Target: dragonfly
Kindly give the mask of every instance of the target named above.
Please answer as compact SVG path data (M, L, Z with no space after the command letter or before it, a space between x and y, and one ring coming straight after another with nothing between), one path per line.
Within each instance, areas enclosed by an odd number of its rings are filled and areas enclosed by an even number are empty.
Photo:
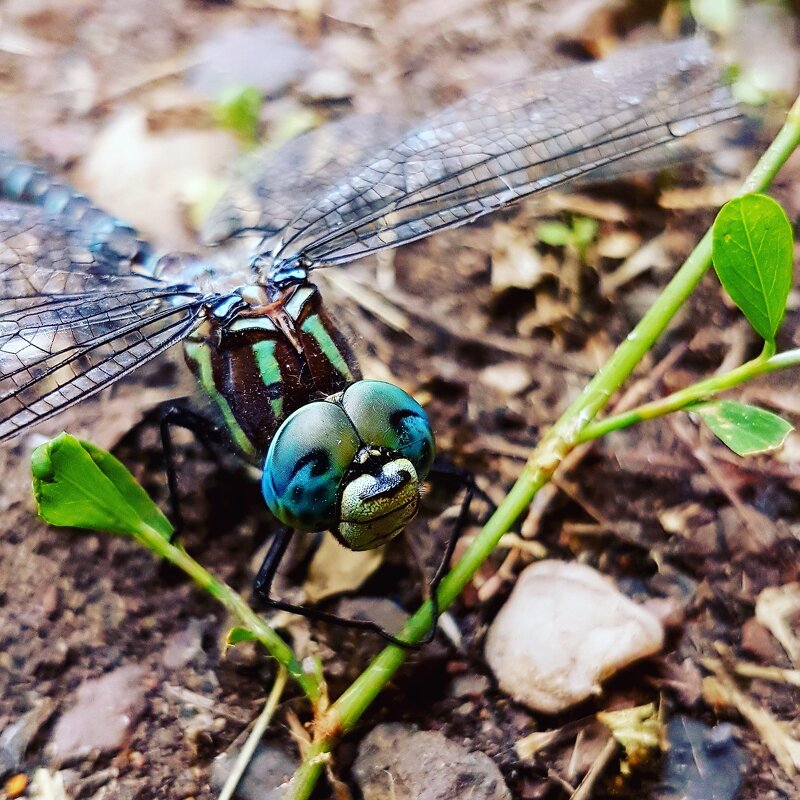
M178 343L233 450L260 469L262 493L270 511L282 525L256 578L256 591L271 605L311 616L308 609L268 597L273 578L293 531L329 531L349 550L373 549L397 537L418 513L421 488L431 474L437 447L427 413L408 393L387 382L362 379L354 353L310 277L313 270L347 263L467 223L552 188L591 179L604 180L633 170L689 140L694 133L739 117L738 107L721 81L707 42L696 38L620 52L604 60L529 77L473 95L437 112L382 146L362 146L355 137L342 158L302 176L285 173L293 145L273 157L261 178L293 192L264 190L255 213L247 217L224 203L212 218L219 237L255 232L260 239L241 275L194 256L157 254L132 226L95 206L88 198L39 168L4 153L0 159L0 442L14 437L120 379ZM429 590L432 598L455 542L453 538ZM385 639L406 644L379 629ZM342 621L318 611L319 618ZM432 636L439 608L434 606Z

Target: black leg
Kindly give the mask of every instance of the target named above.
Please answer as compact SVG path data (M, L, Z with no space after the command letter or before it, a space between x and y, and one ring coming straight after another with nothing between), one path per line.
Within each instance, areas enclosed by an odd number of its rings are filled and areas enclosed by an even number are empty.
M374 622L341 617L315 608L297 605L270 597L270 592L276 573L289 545L293 531L283 525L277 529L271 544L254 581L254 593L265 605L316 620L375 633L390 643L409 650L416 650L431 642L436 633L439 610L438 589L445 574L459 538L466 524L473 498L477 495L493 508L492 500L477 487L472 474L449 463L437 461L431 471L429 478L453 488L460 488L466 491L442 556L429 584L428 591L432 607L432 624L430 630L419 642L409 643L390 634Z
M276 533L254 581L254 593L267 606L303 616L314 620L371 632L377 634L390 643L411 650L416 650L428 642L412 643L406 642L388 633L374 622L341 617L315 608L292 604L269 596L270 589L280 563L288 547L293 531L281 525Z
M210 445L221 443L220 430L210 420L183 406L174 403L170 403L159 407L157 417L168 488L170 508L174 530L173 536L180 537L183 531L184 523L180 507L180 500L174 449L172 435L172 428L181 427L193 433L208 455L216 461L219 457Z
M485 493L478 488L471 473L445 461L437 459L434 464L428 477L433 481L441 481L464 489L465 493L458 515L454 523L446 546L436 570L429 584L429 596L432 608L432 626L424 638L420 640L420 646L429 643L435 636L439 614L438 588L445 574L461 534L465 528L472 501L476 495L485 500L493 509L494 505Z

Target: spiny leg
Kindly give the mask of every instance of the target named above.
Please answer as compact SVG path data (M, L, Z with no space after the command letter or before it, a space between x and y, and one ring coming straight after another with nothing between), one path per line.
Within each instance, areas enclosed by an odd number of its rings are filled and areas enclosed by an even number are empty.
M436 570L429 583L428 591L432 609L432 626L419 644L423 645L432 641L436 633L439 614L438 588L445 574L459 539L466 525L472 501L476 495L493 507L495 506L485 493L477 487L472 473L456 466L451 463L437 458L428 476L429 480L450 483L454 482L459 488L463 488L465 492L459 511L449 535L448 541Z
M175 454L172 435L172 428L179 427L189 431L195 436L209 457L216 461L220 459L211 445L221 443L220 429L204 416L174 402L159 406L157 413L157 419L162 446L162 451L169 495L169 501L174 531L173 536L180 537L185 526L180 506L180 501Z
M270 590L279 566L289 545L293 531L282 525L276 531L271 544L254 581L254 592L261 601L270 607L296 614L315 620L375 633L390 643L409 650L417 650L427 642L410 643L391 635L376 623L370 621L341 617L315 608L297 605L270 597Z

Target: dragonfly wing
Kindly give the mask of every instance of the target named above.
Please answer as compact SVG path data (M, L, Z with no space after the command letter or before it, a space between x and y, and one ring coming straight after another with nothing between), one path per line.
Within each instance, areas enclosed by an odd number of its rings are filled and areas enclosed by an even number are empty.
M173 286L152 277L130 274L122 264L115 274L106 248L95 248L97 236L44 209L20 203L0 202L0 441L7 439L109 385L184 337L193 327L207 297L187 286Z
M311 197L317 196L346 176L408 127L408 122L396 116L357 114L345 117L298 136L278 148L266 147L244 158L228 189L216 205L203 226L201 234L205 244L218 244L242 232L258 231L268 238L278 233L294 220Z
M610 59L528 78L465 99L431 117L357 171L308 204L284 232L272 255L271 278L279 282L315 267L342 263L468 222L526 197L602 169L613 175L615 164L657 147L672 144L694 131L740 115L729 92L718 84L718 72L707 44L699 38L623 52Z

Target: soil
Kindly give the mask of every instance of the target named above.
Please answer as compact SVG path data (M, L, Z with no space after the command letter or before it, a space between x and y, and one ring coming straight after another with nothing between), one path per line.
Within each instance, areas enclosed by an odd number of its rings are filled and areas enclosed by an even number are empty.
M678 32L674 10L661 5L462 0L431 4L337 0L301 6L279 0L246 3L13 0L4 4L0 42L0 142L62 173L109 210L124 216L164 251L196 246L189 181L180 164L155 161L164 174L124 166L139 158L139 138L119 134L118 122L142 114L150 146L177 133L185 137L185 159L208 185L223 178L226 156L240 148L234 135L217 127L193 72L194 46L221 32L267 24L303 43L308 53L286 57L287 80L270 85L261 118L263 138L276 143L310 111L316 120L391 107L418 116L482 86L604 52L615 44L651 40ZM575 734L530 759L520 760L513 745L533 730L577 730L599 710L655 700L668 718L684 713L708 724L729 720L747 762L740 798L797 798L800 787L745 718L702 693L706 659L744 660L791 669L789 656L753 619L760 590L800 580L800 459L794 435L780 455L740 460L684 415L642 425L597 443L558 476L553 493L523 529L557 558L579 559L614 577L631 596L665 598L672 606L672 624L664 653L615 677L602 696L556 718L538 717L501 694L481 654L486 627L510 591L514 574L531 558L522 551L500 547L450 613L461 635L460 648L444 635L413 657L334 754L332 771L358 797L351 770L359 741L379 722L399 721L438 731L496 761L514 798L562 798L576 782ZM49 528L36 518L29 483L29 451L60 429L113 449L164 510L169 506L155 428L137 424L162 401L193 391L179 353L173 353L4 448L0 474L0 731L43 702L50 704L18 772L61 769L71 798L212 798L211 767L256 717L274 678L274 665L251 646L222 649L230 621L212 599L127 539ZM392 379L426 403L442 455L475 475L480 487L497 503L519 473L527 453L627 332L714 217L710 173L688 163L658 177L635 178L581 192L601 218L598 235L583 264L560 248L544 246L529 234L543 217L567 220L580 205L528 205L403 248L388 262L352 265L353 279L385 288L388 269L396 286L378 290L401 309L406 326L388 326L373 303L345 301L334 279L319 279L325 295L354 335L366 376ZM181 541L194 557L246 594L272 526L256 484L231 457L212 458L188 437L178 450L186 529ZM657 396L757 353L759 343L709 275L632 382L645 397ZM133 663L146 670L144 701L120 747L59 763L51 748L54 728L83 682ZM408 546L396 545L358 593L412 609L419 595L417 560L429 561L448 533L453 498L433 492ZM334 698L359 674L382 643L351 631L299 620L288 629L300 651L320 653ZM500 236L539 254L548 274L527 286L501 287L491 281L501 257ZM606 254L623 233L636 236L634 250L666 230L655 265L609 292L607 279L622 261ZM656 758L624 779L613 761L591 797L660 797ZM798 734L798 690L787 682L742 682L756 703ZM784 373L746 387L738 395L797 418L797 378ZM307 721L308 709L290 686L269 738L294 754L289 715ZM774 194L794 221L800 220L800 163L796 156L775 183ZM771 120L733 149L740 175L770 139ZM800 344L797 297L793 294L779 345ZM689 186L684 209L664 208L664 191ZM487 506L479 502L464 538L475 536ZM458 693L479 675L488 679L488 691ZM303 580L300 557L283 590ZM265 57L263 83L278 66ZM163 231L165 206L174 232Z

